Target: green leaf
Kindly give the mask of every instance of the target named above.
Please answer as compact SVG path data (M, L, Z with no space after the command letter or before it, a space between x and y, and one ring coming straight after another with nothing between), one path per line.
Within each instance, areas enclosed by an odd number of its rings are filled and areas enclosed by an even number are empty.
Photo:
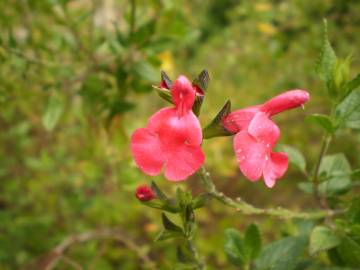
M206 126L203 130L203 138L206 139L213 138L211 137L228 136L233 135L232 133L228 131L223 127L221 123L222 119L228 115L230 113L231 109L231 104L230 100L228 100L212 121L211 123Z
M335 115L338 121L341 126L347 127L355 129L359 129L360 127L360 89L358 89L353 91L339 104L337 106L335 110Z
M329 41L327 31L328 29L326 20L324 20L324 25L323 32L324 30L323 41L322 46L319 58L318 58L316 66L316 70L319 76L322 80L326 82L331 97L335 95L335 93L331 92L330 85L332 81L333 73L333 72L337 59L336 55Z
M314 123L320 126L325 131L329 134L333 134L336 130L336 128L333 123L330 117L326 115L318 114L314 114L310 115L307 115L305 119L309 122L310 122Z
M360 74L356 74L358 75L350 81L345 85L346 95L344 96L346 96L352 92L353 91L357 89L360 85Z
M244 238L244 243L248 260L248 261L252 260L256 258L260 252L261 248L261 236L260 231L257 225L253 224L251 224L247 229Z
M320 174L325 173L327 177L335 176L338 174L351 173L351 168L349 163L346 157L343 153L338 153L336 154L326 155L323 159L320 166Z
M162 222L165 229L169 231L179 232L181 233L183 232L182 228L178 226L174 223L163 213L162 214Z
M310 244L309 249L310 255L313 255L318 252L327 250L332 248L335 247L340 244L340 239L336 236L332 230L327 227L323 226L319 226L315 227L311 234L310 239Z
M360 265L360 244L357 242L352 238L346 235L342 238L341 243L337 248L337 250L340 256L347 266L355 267L359 267Z
M348 161L343 153L334 154L325 156L320 166L320 175L323 175L325 179L319 186L319 191L323 194L335 195L336 194L341 194L347 191L351 188L351 183L350 176L351 170L350 165Z
M289 158L289 161L293 164L303 172L306 172L306 161L304 157L300 151L295 148L291 146L282 144L282 145L279 146L279 150L287 153Z
M154 192L157 198L158 198L162 201L167 201L168 199L167 197L161 190L153 180L151 183L151 188Z
M155 242L162 241L169 239L177 238L182 237L183 237L183 233L181 233L177 231L162 230L155 238L154 240Z
M225 252L230 263L236 266L242 267L247 261L247 258L244 243L240 234L237 230L233 229L229 229L225 230L225 244L224 246Z
M192 209L196 210L195 209L203 207L211 198L211 194L210 196L208 193L203 193L199 195L192 201Z
M257 270L294 270L298 263L300 257L303 253L306 247L307 243L307 237L301 236L296 237L287 237L272 243L268 245L263 249L255 263Z
M351 205L347 211L346 215L348 220L352 223L356 224L360 224L360 196L357 197L352 199Z
M64 108L64 104L63 100L60 96L56 95L52 95L49 99L49 100L42 118L42 123L44 127L47 131L52 131L56 126L63 112Z

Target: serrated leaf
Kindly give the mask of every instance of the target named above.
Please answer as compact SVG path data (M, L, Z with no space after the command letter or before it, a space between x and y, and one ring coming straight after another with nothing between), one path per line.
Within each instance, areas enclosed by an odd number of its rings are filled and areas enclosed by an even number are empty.
M304 157L300 151L295 148L291 146L282 144L282 145L279 146L279 149L287 153L289 158L289 161L297 167L303 172L306 172L306 161Z
M315 123L316 124L323 128L323 130L327 132L329 134L333 134L336 130L336 128L333 123L330 117L326 115L318 114L313 114L312 115L308 115L305 119L309 122Z
M351 181L349 177L351 172L351 168L348 161L343 153L334 154L325 156L322 161L320 167L320 174L325 176L325 181L320 183L319 188L320 193L330 195L341 194L349 190L351 186Z
M323 226L319 226L315 227L310 236L310 244L309 249L310 255L313 255L318 252L327 250L335 247L340 244L340 240L335 234L332 230L327 227Z
M360 89L359 89L352 91L345 99L344 98L340 104L338 104L335 110L335 115L340 125L351 128L355 129L359 129L360 127Z
M261 252L258 258L255 262L256 268L258 270L294 270L297 266L300 257L303 253L306 247L307 243L307 237L301 236L296 237L287 237L272 243L266 246Z
M247 261L247 258L243 239L238 231L234 229L228 229L226 230L225 231L225 244L224 246L225 252L230 263L236 266L242 267Z
M249 261L255 259L258 255L260 253L261 247L261 236L260 231L257 225L253 224L251 224L247 229L245 233L244 240L247 256Z
M49 98L49 100L42 118L42 123L44 127L47 131L52 131L56 126L63 112L64 108L64 103L62 99L62 98L57 95L54 95Z

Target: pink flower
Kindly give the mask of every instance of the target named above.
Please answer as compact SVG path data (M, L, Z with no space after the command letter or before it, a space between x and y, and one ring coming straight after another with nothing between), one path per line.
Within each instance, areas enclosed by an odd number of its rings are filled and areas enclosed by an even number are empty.
M164 166L165 176L169 181L179 181L184 180L198 170L203 163L205 158L201 149L202 133L200 123L192 111L192 107L195 100L195 91L189 80L184 76L180 76L173 83L171 88L172 100L175 106L172 108L165 108L160 110L150 117L146 127L135 130L131 138L131 150L136 164L143 172L151 176L158 175Z
M153 191L150 186L146 185L141 185L137 187L135 193L136 198L141 201L149 201L157 197Z
M307 91L299 90L293 90L286 92L271 99L263 104L232 112L222 120L222 125L229 131L233 133L237 133L234 138L234 148L240 169L247 178L252 181L257 181L263 176L266 186L272 188L275 184L277 179L282 178L288 167L288 158L286 153L276 153L272 151L280 136L280 131L276 124L270 118L270 117L285 110L297 107L303 105L310 97Z

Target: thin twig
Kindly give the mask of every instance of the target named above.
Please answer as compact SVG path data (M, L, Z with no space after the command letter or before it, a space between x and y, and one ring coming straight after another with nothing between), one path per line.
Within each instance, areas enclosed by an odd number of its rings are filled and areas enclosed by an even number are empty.
M320 210L312 212L295 212L284 208L278 207L274 209L272 208L265 209L256 207L246 202L239 197L236 200L236 201L222 193L217 190L216 187L212 181L210 175L203 166L199 173L205 187L208 193L213 197L225 205L231 207L244 214L253 215L268 215L278 217L284 219L302 218L303 219L318 219L341 214L345 211L341 210Z
M24 269L49 270L54 269L58 262L64 255L66 251L70 249L74 245L94 240L112 239L120 242L127 246L128 248L136 253L143 262L145 269L156 270L156 266L150 258L147 253L147 251L139 246L133 241L127 237L118 229L113 229L105 228L92 231L76 234L71 235L66 238L49 252L43 256L38 259L33 265L33 267L28 267Z

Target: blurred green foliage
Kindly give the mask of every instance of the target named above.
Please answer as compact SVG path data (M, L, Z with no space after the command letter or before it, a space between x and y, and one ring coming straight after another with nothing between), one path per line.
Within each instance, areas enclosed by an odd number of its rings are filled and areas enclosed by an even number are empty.
M147 257L156 262L155 269L171 269L176 254L167 242L152 242L160 227L160 212L146 210L134 197L132 192L139 183L149 182L151 178L140 173L132 161L129 151L129 137L134 129L144 125L149 115L166 103L159 100L150 86L159 82L161 68L173 77L182 73L194 78L204 67L209 70L211 81L201 117L203 126L210 121L227 99L231 99L234 109L259 103L281 91L293 88L308 89L313 97L305 112L291 112L277 118L283 131L281 142L301 149L309 163L314 163L320 149L322 130L315 124L305 124L303 120L307 113L329 113L331 101L326 95L327 89L317 77L315 70L315 60L318 56L323 38L321 18L327 18L329 38L334 49L344 62L352 51L352 71L360 71L360 59L357 51L360 43L360 3L355 0L234 1L146 0L14 0L0 2L0 259L0 270L19 269L49 269L49 260L55 258L52 249L71 235L111 228L118 229L122 239L99 239L73 244L59 260L54 269L104 269L151 269L152 265L145 261ZM234 197L239 195L258 206L281 205L297 210L315 207L311 196L300 192L297 186L304 178L294 165L274 190L266 190L261 182L250 183L241 176L234 157L230 138L220 138L205 144L206 161L219 187ZM263 233L263 244L284 236L282 240L294 254L303 254L306 243L301 234L292 236L303 229L291 222L282 222L266 217L252 217L234 216L232 211L213 203L197 212L197 221L200 228L196 242L210 269L236 269L228 266L224 249L223 229L231 227L243 230L252 222L257 222ZM332 155L343 151L349 160L336 155L328 156L328 161L340 157L345 165L354 169L360 167L359 133L354 130L350 132L341 131L329 151ZM359 236L359 209L354 203L349 213L353 226L341 238L341 245L331 253L348 254L349 246L358 247L351 235ZM260 267L271 261L280 265L277 255L268 251L281 250L285 245L275 242L265 247L255 264ZM343 77L352 78L357 74L350 73L340 61L336 68L341 76L327 83L339 87ZM180 185L191 187L194 193L200 192L199 181L194 177ZM158 177L161 188L174 193L176 186ZM357 267L356 255L349 252L346 266ZM329 257L320 255L318 265L330 265ZM351 105L345 98L341 111ZM351 127L359 124L351 120L344 125ZM349 181L349 185L358 186L359 181ZM350 198L343 196L341 202L349 202ZM337 255L339 263L345 256Z

